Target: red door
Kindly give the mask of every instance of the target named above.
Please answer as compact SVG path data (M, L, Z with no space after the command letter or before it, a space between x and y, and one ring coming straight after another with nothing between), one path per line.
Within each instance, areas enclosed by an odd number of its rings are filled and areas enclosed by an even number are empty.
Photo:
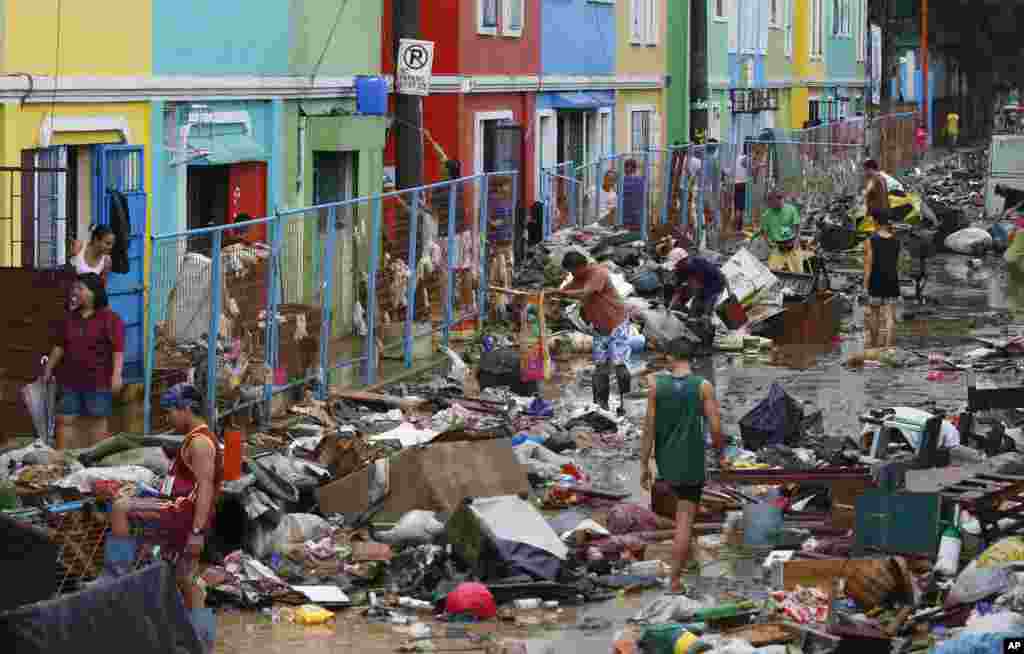
M249 215L253 219L265 217L267 212L266 190L267 186L267 165L263 162L250 162L229 165L229 199L228 216L229 222L234 223L238 215L244 213ZM243 239L250 243L259 242L266 242L266 224L261 224L248 230Z

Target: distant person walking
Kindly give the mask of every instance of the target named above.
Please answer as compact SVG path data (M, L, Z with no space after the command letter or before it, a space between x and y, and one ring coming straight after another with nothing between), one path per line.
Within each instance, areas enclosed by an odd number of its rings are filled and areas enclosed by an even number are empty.
M950 112L946 118L946 129L951 149L958 147L959 143L960 127L960 115L954 112Z
M924 125L920 124L917 128L915 135L915 142L916 148L915 157L915 161L919 164L923 161L927 148L928 135Z
M894 347L895 338L895 304L900 297L899 264L901 245L891 228L889 211L876 211L871 215L877 227L873 236L865 242L864 257L864 289L868 297L868 304L864 307L865 339L865 349Z

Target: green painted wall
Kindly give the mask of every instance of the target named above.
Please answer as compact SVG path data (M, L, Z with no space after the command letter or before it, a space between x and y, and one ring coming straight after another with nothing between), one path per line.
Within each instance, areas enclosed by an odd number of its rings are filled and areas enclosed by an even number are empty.
M689 106L690 102L689 49L689 34L690 0L677 0L668 2L668 30L667 73L671 78L671 86L666 90L667 136L666 143L671 144L678 142L687 143L689 139Z
M322 54L323 58L317 74L322 76L378 73L381 69L381 53L380 40L382 21L383 2L362 0L342 2L343 9L340 19L338 15L339 6L338 2L310 2L306 0L291 0L290 19L291 46L289 54L289 68L295 74L311 76ZM332 39L328 40L332 29L337 21L337 28Z
M355 108L353 99L334 101L304 102L300 104L307 115L304 120L299 114L299 102L288 103L285 119L285 204L292 208L312 206L314 195L314 151L358 151L357 194L361 197L381 194L383 175L383 154L387 123L387 118L351 115ZM369 205L364 203L352 212L346 227L338 232L335 259L332 303L334 308L333 335L337 337L352 333L354 307L358 285L367 261L367 237L371 217ZM319 229L319 212L310 212L290 220L300 222L287 227L289 236L287 257L301 257L303 262L303 294L306 301L318 302L324 242ZM301 190L297 184L299 177L299 126L305 120L305 141L302 154L303 164ZM354 373L347 368L340 377L331 378L336 383L348 383L346 376Z

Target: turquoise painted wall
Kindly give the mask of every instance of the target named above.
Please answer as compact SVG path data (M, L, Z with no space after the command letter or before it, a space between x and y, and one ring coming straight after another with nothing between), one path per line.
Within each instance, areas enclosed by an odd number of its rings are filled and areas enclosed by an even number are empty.
M834 27L835 11L834 2L827 0L825 4L825 18L826 34L825 51L826 79L831 83L847 84L851 79L863 79L863 67L857 64L857 42L852 35L856 32L851 24L851 37L835 35Z
M261 0L258 4L245 0L153 0L153 73L160 75L280 75L288 73L289 53L289 3L285 0Z
M689 141L689 112L690 98L689 53L690 35L689 31L690 15L690 0L678 0L667 4L668 33L667 54L667 73L670 77L670 84L666 91L667 137L666 142L670 144L678 142L685 143Z

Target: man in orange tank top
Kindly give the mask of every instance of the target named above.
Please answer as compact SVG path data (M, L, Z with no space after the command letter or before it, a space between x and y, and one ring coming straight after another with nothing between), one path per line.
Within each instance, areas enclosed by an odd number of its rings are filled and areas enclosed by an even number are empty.
M204 547L207 532L213 520L216 503L223 481L223 451L222 447L202 416L203 396L194 386L182 383L171 388L161 398L161 408L167 412L176 433L185 433L186 437L176 456L163 486L161 498L124 498L115 502L111 515L111 531L105 545L105 575L116 577L129 571L135 562L139 542L161 546L162 553L177 557L176 568L177 583L186 607L190 610L198 629L210 645L214 624L211 613L204 606L204 593L198 584L198 563Z

